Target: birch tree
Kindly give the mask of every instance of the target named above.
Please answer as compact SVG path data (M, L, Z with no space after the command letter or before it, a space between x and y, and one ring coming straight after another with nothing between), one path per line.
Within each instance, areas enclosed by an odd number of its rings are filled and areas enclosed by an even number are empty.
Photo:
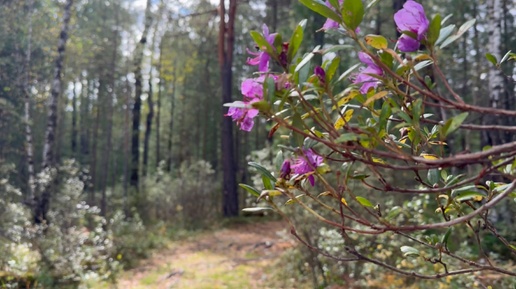
M62 20L62 25L59 37L57 52L58 52L55 67L54 77L52 83L47 116L47 125L45 135L45 141L43 151L43 159L42 168L47 169L52 168L55 164L55 154L56 136L58 113L58 106L62 83L62 73L65 54L66 45L68 38L69 23L70 21L72 10L73 0L67 0L64 9ZM49 209L51 194L50 187L43 188L41 194L35 197L34 212L34 217L36 223L46 220L46 215Z
M146 46L148 32L150 28L152 20L151 9L151 0L148 0L146 5L144 27L141 38L137 44L134 55L134 64L135 86L135 97L132 112L133 113L132 118L131 163L131 169L130 182L131 186L137 189L139 185L139 147L140 121L142 101L141 97L143 92L142 81L142 64L145 46Z
M488 50L496 59L501 59L502 53L502 38L501 23L503 10L502 9L502 0L487 0L488 24L488 33L489 37ZM497 67L491 66L488 73L488 81L489 103L492 108L497 109L507 109L504 105L504 79L503 72L499 69ZM499 131L486 131L483 132L484 145L495 145L504 143L503 132ZM484 118L484 124L501 124L501 120L494 116L488 116Z

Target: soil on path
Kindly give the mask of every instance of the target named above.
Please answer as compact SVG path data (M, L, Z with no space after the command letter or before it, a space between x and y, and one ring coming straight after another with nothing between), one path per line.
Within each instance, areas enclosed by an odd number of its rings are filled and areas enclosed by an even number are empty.
M222 288L233 289L274 288L271 268L282 253L296 245L288 232L288 227L284 222L274 221L272 222L240 224L219 230L200 234L182 241L175 242L168 248L155 253L152 258L144 261L136 268L128 271L123 274L118 284L118 288L129 289L140 289L144 288L163 289L181 288L196 289L215 289Z

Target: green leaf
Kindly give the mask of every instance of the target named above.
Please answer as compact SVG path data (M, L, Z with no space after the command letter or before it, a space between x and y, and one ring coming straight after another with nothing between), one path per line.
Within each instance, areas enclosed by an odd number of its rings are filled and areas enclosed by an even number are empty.
M264 51L275 58L277 55L276 49L272 47L260 32L256 31L251 31L250 34L253 39L258 46L260 50Z
M379 54L379 56L382 62L383 63L390 68L392 67L394 58L393 55L387 52L383 52Z
M261 100L261 101L254 102L250 105L254 108L258 109L261 113L269 112L271 108L271 104L265 100ZM274 96L273 91L274 93L274 89L270 89L272 90L267 90L270 95L272 91L272 95L269 96L272 100Z
M291 62L297 53L302 42L304 37L304 28L306 25L307 20L305 19L299 23L291 37L289 44L287 55L287 59L288 63L292 63Z
M451 196L455 201L460 202L469 200L480 201L484 198L487 197L486 193L474 185L471 185L467 186L452 190Z
M432 185L434 185L438 183L440 179L440 174L438 169L429 169L427 175L428 182Z
M440 47L441 49L447 46L452 43L459 38L470 28L475 24L476 20L477 19L472 19L466 22L462 25L461 26L456 33L445 40Z
M363 180L369 177L371 175L369 175L362 173L355 173L357 172L354 173L348 177L352 178L351 179L359 180Z
M445 246L446 248L448 240L452 230L451 226L450 228L448 228L447 232L443 236L441 240L441 244Z
M342 7L342 19L347 28L351 29L351 30L355 31L358 26L359 26L363 19L364 13L364 8L362 0L344 0Z
M368 200L365 198L358 196L357 195L356 199L360 204L366 207L372 207L370 208L374 207L372 203Z
M367 106L375 101L384 97L390 92L386 91L380 91L375 94L367 99L363 104L365 106Z
M445 181L446 184L445 187L449 187L454 185L459 182L459 181L464 175L465 174L460 174L455 176L451 175L447 176L447 177Z
M340 63L340 57L334 57L330 64L326 69L326 83L330 83L336 73Z
M441 43L449 37L453 32L456 26L457 25L451 24L453 25L449 25L443 28L441 28L438 39L436 40L435 45L437 45Z
M341 143L351 141L357 141L358 139L357 135L353 133L345 133L341 135L335 140L335 143Z
M440 14L436 14L432 20L429 26L429 28L427 34L427 41L429 45L433 46L436 42L439 37L440 32L441 28L441 18Z
M353 72L356 69L362 65L361 63L358 63L352 66L347 70L343 73L341 74L337 81L342 81L340 80L350 77Z
M381 49L385 49L388 47L388 43L386 38L380 35L376 35L370 34L371 35L367 35L365 38L366 43L372 47L381 50Z
M260 195L260 191L259 191L255 188L246 184L239 184L240 187L244 189L252 195L256 197L259 197Z
M430 65L434 63L433 62L432 60L424 60L419 62L415 65L414 66L414 70L417 71L421 70L421 69Z
M326 18L329 18L339 23L341 22L341 19L337 13L330 8L323 4L317 1L313 0L299 0L303 5Z
M250 208L246 208L242 209L243 212L252 213L258 213L269 210L272 210L272 208L268 207L248 207Z
M338 9L340 5L339 2L339 0L329 0L330 4L336 9Z
M249 108L249 105L245 103L242 101L235 101L231 103L226 103L222 105L225 107L230 107L245 108Z
M299 147L303 145L304 141L304 136L301 134L297 132L293 131L291 131L293 138L293 146L295 146ZM296 112L293 116L292 125L300 130L303 130L303 121L300 115Z
M400 111L398 114L399 117L403 119L406 123L412 125L412 120L409 115L405 112L404 111Z
M282 150L278 150L278 154L277 152L274 162L275 165L277 170L281 170L280 169L285 159L284 155Z
M370 2L366 7L366 9L369 9L377 5L380 0L374 0Z
M314 53L309 53L304 56L304 58L298 64L295 69L295 72L299 72L314 56Z
M267 96L268 100L271 105L273 104L275 100L276 84L273 77L267 77L265 81L266 90L267 92Z
M379 131L386 129L388 119L389 119L392 113L392 110L389 102L385 101L382 106L379 119Z
M328 48L323 50L323 55L328 53L337 52L341 50L350 48L354 48L354 46L345 44L341 44L343 45L334 45Z
M468 30L476 23L476 19L470 19L462 25L461 26L457 32L456 35L460 37L461 36Z
M414 124L419 125L419 121L421 117L422 107L423 98L418 98L417 100L412 103L411 108L412 108L413 122Z
M412 256L418 256L420 255L419 250L416 249L416 248L408 246L401 246L400 249L403 254L405 257Z
M258 170L262 175L267 177L268 178L273 181L276 182L277 180L266 168L259 164L255 162L249 162L248 164L249 166L254 168Z
M468 115L468 112L464 112L448 120L443 127L441 132L444 137L448 136L451 133L460 127L460 125L464 122Z
M500 64L505 62L508 58L509 59L510 56L514 54L512 52L510 49L502 58L500 61Z
M498 63L497 59L496 58L493 54L489 53L486 53L485 58L486 56L486 59L492 63L492 64L496 66Z
M278 196L282 195L282 192L278 190L274 190L272 189L270 190L263 190L260 195L260 198L267 196L271 197Z
M398 206L394 206L396 207L392 207L388 214L387 213L386 218L387 220L392 219L396 217L402 212L402 208Z
M286 201L285 205L289 205L297 202L298 199L306 195L304 194L302 194L297 196L293 199L290 199Z
M269 178L264 175L261 176L263 185L266 190L272 190L274 189L274 185L270 178Z

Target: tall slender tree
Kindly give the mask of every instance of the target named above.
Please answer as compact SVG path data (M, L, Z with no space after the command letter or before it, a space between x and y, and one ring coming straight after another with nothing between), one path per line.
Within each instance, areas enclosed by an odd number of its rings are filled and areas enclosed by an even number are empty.
M219 28L219 36L218 49L220 70L221 74L222 96L222 102L227 103L232 102L232 79L233 81L232 68L233 56L235 37L235 23L237 4L237 0L230 0L228 10L224 0L220 0L219 9L219 15L220 19ZM233 125L230 118L223 117L222 122L221 148L222 152L223 184L223 213L225 217L233 217L238 215L239 211L238 193L236 183L236 172L237 170L234 151L233 132Z
M497 59L501 59L502 51L502 29L501 31L503 9L502 8L502 0L488 0L487 2L489 42L488 47L488 51ZM490 106L493 108L502 108L509 109L504 106L504 79L503 72L496 67L491 67L488 74L489 100ZM502 144L504 140L502 131L486 131L483 132L483 137L484 145L495 145ZM493 115L489 115L484 118L484 124L500 124L501 119Z
M28 173L28 193L25 199L30 202L33 200L34 196L35 172L34 174L34 153L32 132L31 103L31 71L30 67L31 63L32 47L32 36L33 0L29 0L28 26L28 32L27 41L28 41L26 53L26 62L25 67L26 71L24 88L25 92L24 114L25 126L25 132L26 142L25 146L26 152L26 157Z
M148 32L152 22L151 8L152 2L151 0L147 0L145 13L144 28L140 39L136 46L134 54L134 64L135 86L135 97L132 112L133 113L132 118L131 163L131 171L130 182L131 186L138 190L139 182L139 148L140 140L139 142L140 132L140 121L143 89L142 82L142 66L144 51L147 41Z
M66 45L68 38L69 23L71 18L73 0L67 0L64 9L61 32L60 32L57 50L58 54L56 59L54 77L52 83L47 116L47 123L43 153L43 160L42 167L45 169L55 166L55 151L58 110L59 97L61 93L62 79L62 73L65 54ZM35 222L38 223L46 220L46 215L49 209L51 194L51 188L47 186L46 188L43 188L41 194L35 196L34 209L34 214Z

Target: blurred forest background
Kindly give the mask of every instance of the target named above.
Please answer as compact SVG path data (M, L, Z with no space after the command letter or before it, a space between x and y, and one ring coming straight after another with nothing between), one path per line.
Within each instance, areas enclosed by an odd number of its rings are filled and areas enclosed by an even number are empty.
M223 103L239 98L241 80L254 71L246 63L248 49L255 51L249 32L267 24L270 30L290 34L300 19L307 19L303 52L325 43L348 44L339 34L318 32L326 20L292 0L181 1L177 0L0 0L0 286L27 288L28 284L45 288L74 288L87 279L114 279L122 266L129 268L180 229L206 228L226 217L239 216L241 209L255 200L238 188L237 183L252 183L254 174L246 165L250 160L273 164L277 140L268 138L270 127L264 120L258 121L252 133L241 132L224 114ZM492 50L492 30L502 33L497 51L516 50L516 3L512 0L469 1L465 0L428 0L423 3L428 13L451 14L454 24L477 18L477 24L441 57L452 86L467 102L489 106L489 74L494 68L484 55ZM306 249L289 255L290 264L309 264L283 268L315 288L342 281L344 275L357 277L368 272L364 265L342 270ZM369 12L361 27L362 33L382 34L397 39L392 15L403 6L404 0L380 0ZM481 147L491 142L473 130L450 139L450 150L458 152ZM510 110L515 109L515 85L509 78L502 78L503 98L499 104ZM319 236L331 237L332 231L307 225L303 230L315 246L333 246L337 244L318 244ZM341 73L358 61L341 50ZM422 206L408 196L398 196L407 200L409 206ZM510 67L502 67L506 75L514 75ZM514 119L502 120L507 125L514 125Z

